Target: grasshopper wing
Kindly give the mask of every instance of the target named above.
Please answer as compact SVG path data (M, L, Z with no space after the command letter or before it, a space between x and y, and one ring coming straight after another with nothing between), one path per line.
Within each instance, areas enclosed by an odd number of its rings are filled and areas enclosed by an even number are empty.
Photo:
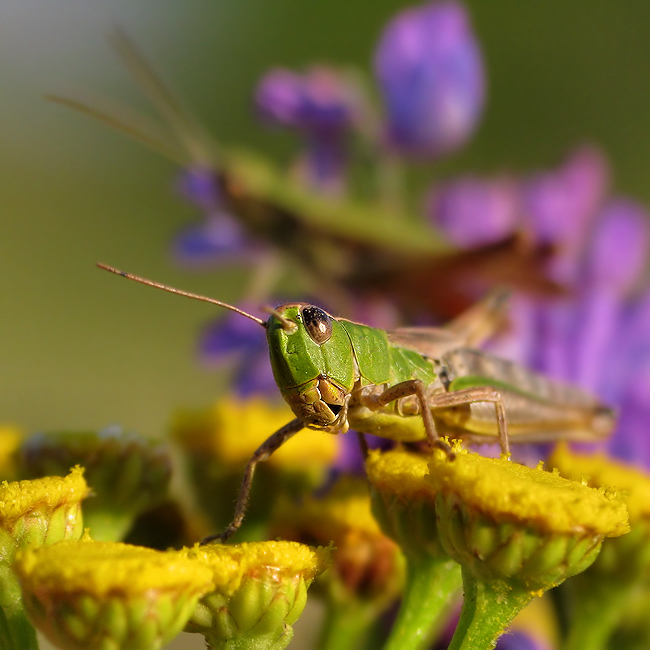
M387 332L388 339L392 344L412 350L431 358L439 357L453 349L464 347L476 347L502 330L507 321L507 306L510 290L503 288L497 288L487 294L485 298L442 327L405 327Z

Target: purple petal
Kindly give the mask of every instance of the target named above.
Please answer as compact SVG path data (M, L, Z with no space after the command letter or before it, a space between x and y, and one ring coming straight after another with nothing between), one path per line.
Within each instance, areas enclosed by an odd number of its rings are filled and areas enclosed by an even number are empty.
M250 242L239 224L226 214L219 213L208 216L201 224L194 224L184 228L174 239L172 251L174 256L182 265L191 266L207 266L226 262L230 263L236 261L237 257L241 258L241 254L251 248Z
M270 70L260 82L255 94L255 101L260 114L267 119L280 125L299 129L319 137L330 137L338 135L348 130L356 120L359 109L358 97L356 91L344 76L331 69L324 67L315 67L301 75L284 69Z
M403 153L424 156L435 156L457 148L464 143L473 132L482 113L485 92L484 72L481 51L471 28L466 10L460 2L444 1L431 3L402 11L386 27L380 39L375 55L374 67L386 105L389 142Z
M559 248L551 270L553 277L562 282L573 282L577 273L579 260L584 247L588 231L608 187L609 173L606 161L598 151L590 148L582 148L573 153L559 170L534 175L526 184L524 190L524 206L532 230L539 242L556 244Z
M607 445L608 452L616 458L633 464L645 470L650 470L650 437L648 433L648 423L650 419L650 357L646 357L644 361L633 376L628 377L628 384L626 393L620 405L620 414L617 428Z
M199 208L207 212L213 212L219 209L221 202L221 195L217 178L213 170L204 168L197 167L183 170L179 176L176 185L177 191L186 199Z
M585 282L591 286L606 289L622 295L627 293L636 282L646 266L649 240L648 225L649 216L645 209L630 200L620 199L609 201L602 210L590 243L585 266Z
M552 650L552 646L548 642L540 640L538 637L520 630L513 630L503 635L498 639L495 650Z
M266 349L263 350L255 349L244 355L238 365L233 382L233 387L237 395L242 398L246 398L256 395L262 394L271 397L280 397L279 390L274 378L268 353Z
M520 209L518 189L514 181L508 178L483 179L471 176L457 179L434 188L429 197L427 211L432 222L455 244L464 248L479 246L497 241L513 233L516 228Z
M571 335L571 357L572 373L570 379L583 388L600 395L603 381L603 373L608 372L607 356L611 346L611 341L617 334L620 313L623 307L621 297L615 292L602 289L595 289L582 294L577 305Z
M250 355L252 350L268 357L265 330L255 322L235 313L228 313L224 317L205 326L199 340L199 354L202 362L210 366L218 366L235 356Z

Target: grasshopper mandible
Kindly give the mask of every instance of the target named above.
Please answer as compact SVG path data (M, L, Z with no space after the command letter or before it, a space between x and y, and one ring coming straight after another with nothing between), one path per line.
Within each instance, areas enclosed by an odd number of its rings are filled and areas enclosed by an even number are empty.
M98 263L100 268L144 284L223 307L253 320L265 328L274 378L282 395L296 417L270 436L254 453L246 467L232 522L223 533L206 538L203 543L228 539L243 523L256 466L302 429L311 428L337 434L356 429L363 446L363 434L370 434L401 442L428 441L430 445L443 449L451 459L454 454L442 435L481 443L498 439L503 455L510 456L509 442L546 442L561 439L594 441L609 434L615 423L614 413L594 397L574 387L552 381L517 364L472 348L494 329L503 298L492 296L442 328L414 327L386 331L332 316L319 307L304 303L287 303L272 309L266 321L216 299L186 292Z

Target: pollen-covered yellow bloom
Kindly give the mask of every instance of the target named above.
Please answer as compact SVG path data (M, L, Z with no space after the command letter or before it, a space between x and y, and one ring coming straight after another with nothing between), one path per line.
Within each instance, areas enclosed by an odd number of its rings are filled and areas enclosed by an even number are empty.
M16 472L15 459L16 452L20 444L22 437L21 431L16 427L9 425L4 425L0 424L0 478L10 479L14 477Z
M298 619L306 604L307 590L313 579L331 564L331 549L322 547L314 548L294 542L277 541L249 543L238 545L209 544L185 550L186 556L210 571L212 584L206 595L202 597L185 631L204 634L209 648L264 648L270 650L279 650L287 646L293 635L292 625Z
M612 458L603 453L589 454L573 452L567 444L559 444L547 462L549 466L558 469L561 475L579 482L583 482L591 487L600 488L604 487L617 490L626 502L631 524L645 520L650 520L650 476L636 468Z
M454 460L449 460L445 454L434 453L426 480L437 493L437 509L443 546L452 557L484 579L515 579L532 591L549 588L586 568L596 558L603 538L621 536L629 530L627 508L619 496L601 489L594 489L538 468L533 469L507 460L487 458L458 451Z
M42 546L68 539L78 540L82 532L81 501L88 495L88 488L83 476L83 469L75 466L68 476L11 482L4 481L0 487L0 601L5 628L3 634L10 636L19 647L29 649L37 647L35 632L26 620L19 586L12 566L17 549Z
M245 466L256 449L277 430L295 418L286 405L277 405L261 397L246 399L230 396L220 400L210 408L200 411L187 411L178 413L172 425L173 436L185 451L188 458L191 476L196 487L198 499L205 512L211 516L213 526L218 530L225 528L231 521ZM268 537L265 532L269 510L269 494L276 498L285 493L297 496L310 492L325 479L328 469L339 452L338 437L324 432L306 429L286 442L257 468L246 518L237 539L250 541Z
M81 533L80 503L88 494L88 488L83 476L83 469L77 466L71 470L69 475L64 477L47 477L39 479L10 482L4 481L0 487L0 528L20 538L28 534L30 542L35 541L35 527L40 529L44 537L41 543L73 537L77 530L77 538Z
M187 410L178 412L172 424L172 432L176 441L186 450L207 454L225 463L238 465L247 462L255 450L273 433L295 417L286 404L275 404L259 396L243 399L233 396L226 396L206 410ZM335 459L338 452L338 444L336 437L322 432L306 429L285 444L270 457L266 463L284 468L299 468L305 465L327 466Z
M558 468L561 474L595 488L615 488L626 502L629 511L631 531L625 536L605 542L599 556L590 568L565 585L574 615L568 637L575 647L584 642L584 647L605 647L614 630L625 620L638 638L637 647L646 647L650 641L650 626L647 615L647 608L634 608L638 602L647 603L650 595L650 476L636 468L602 454L574 453L567 445L558 445L548 462L549 466Z
M397 449L382 453L378 451L371 452L366 461L366 470L372 489L374 514L380 522L385 533L397 542L408 556L426 555L430 556L447 557L438 540L435 509L436 491L424 478L428 473L429 457Z
M210 589L212 576L209 570L180 551L165 552L120 543L98 542L87 538L74 542L61 542L51 546L24 550L17 554L15 566L21 585L25 607L36 626L57 646L71 650L84 650L106 648L128 648L132 650L156 650L179 633L194 610L199 596Z

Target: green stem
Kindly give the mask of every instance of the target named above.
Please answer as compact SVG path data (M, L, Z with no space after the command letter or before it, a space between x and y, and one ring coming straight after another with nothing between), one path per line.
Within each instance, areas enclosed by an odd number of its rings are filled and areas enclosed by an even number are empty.
M97 541L101 541L120 542L125 537L132 525L135 519L134 513L123 511L117 511L107 508L98 508L94 509L88 508L84 511L84 527L88 528L93 539Z
M520 610L532 600L534 594L529 591L500 580L486 582L476 579L464 566L462 571L464 594L463 606L457 628L448 650L488 650L493 648L498 638Z
M583 576L576 576L571 584L566 585L573 591L571 601L572 607L570 624L567 637L562 650L599 650L607 646L608 641L618 625L634 597L638 584L627 582L618 585L615 580L609 580L604 584L599 585Z
M375 603L371 601L366 602L334 604L328 603L327 611L323 625L318 646L319 650L356 650L362 646L366 636L370 631L371 627L376 621L379 612Z
M427 647L430 640L438 629L454 600L454 596L461 588L461 570L459 565L448 558L417 557L409 556L407 560L407 580L403 598L397 618L383 650L416 650Z
M36 633L33 627L27 618L25 613L22 607L11 608L3 606L0 610L0 650L38 650L38 643Z

